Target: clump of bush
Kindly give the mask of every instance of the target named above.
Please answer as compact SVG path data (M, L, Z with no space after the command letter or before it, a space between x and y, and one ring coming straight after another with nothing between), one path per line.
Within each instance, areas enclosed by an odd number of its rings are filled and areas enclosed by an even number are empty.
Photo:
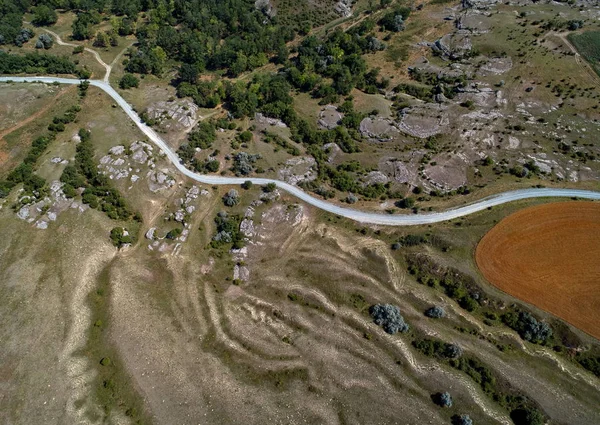
M183 163L188 164L192 162L196 153L196 149L207 149L211 147L216 138L216 131L214 123L207 121L202 121L188 136L188 142L181 145L177 152Z
M217 226L217 233L212 237L211 245L213 248L217 248L231 244L233 249L241 249L244 245L243 235L240 229L240 225L242 218L238 215L230 215L223 211L218 213L215 218L215 222Z
M132 217L139 221L141 217L133 212L126 203L125 199L116 188L111 187L108 177L98 171L94 158L94 148L89 130L80 129L79 134L81 141L77 146L74 165L67 165L63 171L60 180L64 185L63 190L67 196L75 196L76 192L75 189L83 187L82 202L89 205L91 208L98 209L106 213L110 219L128 220Z
M382 327L387 334L394 334L398 332L407 332L410 326L406 323L397 306L389 304L375 304L368 310L375 324Z
M457 344L446 343L442 341L434 339L429 339L425 338L425 339L416 340L412 343L415 348L427 356L432 357L437 357L441 359L456 359L462 356L463 353L461 348Z
M576 357L577 362L585 368L593 373L598 377L600 377L600 356L596 356L582 353L578 353Z
M249 175L254 170L253 165L257 160L261 158L260 154L251 155L246 152L240 152L234 155L234 162L232 170L236 175Z
M407 256L407 261L409 265L408 269L410 273L416 276L418 282L433 287L441 288L451 298L457 301L460 306L469 312L473 312L478 309L483 298L479 288L472 278L454 269L448 268L441 268L429 257L418 254Z
M546 322L539 321L528 312L521 311L518 314L514 312L509 312L502 315L502 320L505 324L519 333L519 334L524 340L538 344L543 344L550 340L553 333L552 329Z

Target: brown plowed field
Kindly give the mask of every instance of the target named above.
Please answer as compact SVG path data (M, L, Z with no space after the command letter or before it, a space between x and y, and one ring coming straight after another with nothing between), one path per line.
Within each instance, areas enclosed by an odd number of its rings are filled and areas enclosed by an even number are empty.
M476 252L476 263L488 281L505 292L554 314L595 337L600 339L600 203L588 202L561 202L537 206L525 209L507 217L488 232L479 243Z

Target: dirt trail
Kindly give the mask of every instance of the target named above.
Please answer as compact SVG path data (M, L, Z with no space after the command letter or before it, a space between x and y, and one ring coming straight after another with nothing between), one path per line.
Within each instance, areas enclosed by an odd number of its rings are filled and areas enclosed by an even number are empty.
M78 284L75 288L69 303L69 321L70 325L65 336L65 343L58 357L59 361L70 381L71 392L68 398L66 412L73 421L86 421L86 411L99 409L90 398L90 386L95 377L95 374L89 363L89 359L81 354L86 345L88 330L91 325L92 312L87 302L87 298L96 285L96 278L102 270L116 254L106 249L101 249L94 258L81 269L78 276Z
M595 84L600 85L600 78L590 64L584 59L580 55L577 50L570 42L567 37L570 33L569 32L561 33L551 31L541 38L545 38L552 35L557 37L570 49L574 56L576 63L583 67L589 75Z
M108 79L112 70L112 62L110 66L104 62L101 58L98 52L88 47L84 47L84 50L92 54L100 65L104 67L106 71L102 81L108 82ZM56 40L57 44L64 46L78 47L81 46L77 44L64 42L58 34L48 29L43 29L48 33L53 36ZM121 56L126 49L125 48L113 61L113 63Z
M27 118L19 121L16 125L7 129L0 131L0 141L6 136L11 133L17 130L33 121L55 106L57 100L65 94L73 89L73 87L70 87L58 93L56 96L49 100L48 104ZM1 150L1 143L0 148Z

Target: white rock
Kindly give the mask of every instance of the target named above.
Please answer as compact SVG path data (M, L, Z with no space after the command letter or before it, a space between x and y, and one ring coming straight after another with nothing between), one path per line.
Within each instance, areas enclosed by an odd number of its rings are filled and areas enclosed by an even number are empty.
M150 240L154 239L154 234L156 230L156 227L152 227L146 232L145 237Z
M36 228L41 229L47 229L48 227L48 222L40 220L36 222Z
M125 149L125 147L121 145L117 146L115 146L110 149L109 152L111 154L116 155L120 155L124 153Z
M30 215L29 207L28 206L24 206L18 211L17 216L20 218L24 220L28 219Z

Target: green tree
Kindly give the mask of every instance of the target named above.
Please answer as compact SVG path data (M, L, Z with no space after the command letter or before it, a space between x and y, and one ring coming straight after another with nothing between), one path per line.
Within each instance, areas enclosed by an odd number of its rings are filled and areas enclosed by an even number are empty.
M122 89L137 88L139 84L139 79L132 74L128 73L127 73L120 79L119 83L119 87Z
M41 5L34 8L33 11L34 15L32 19L32 23L37 26L47 26L55 24L57 22L58 18L56 11L45 5Z

